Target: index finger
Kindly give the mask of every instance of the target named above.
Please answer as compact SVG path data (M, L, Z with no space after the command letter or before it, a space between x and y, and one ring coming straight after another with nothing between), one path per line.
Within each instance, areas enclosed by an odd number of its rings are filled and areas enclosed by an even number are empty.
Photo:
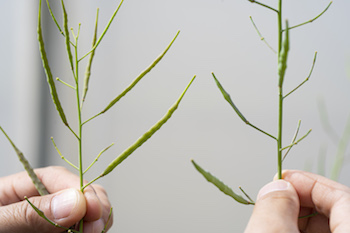
M322 214L329 218L329 224L331 232L335 233L338 232L350 232L350 221L348 220L350 217L350 188L346 186L331 180L322 176L307 172L291 170L287 170L283 172L283 179L290 182L293 185L299 196L301 206L304 207L315 208L317 212Z
M36 189L26 172L22 172L8 176L0 178L0 199L1 205L5 205L17 202L23 200L24 196L38 196L39 194ZM35 169L35 172L44 185L47 189L49 193L53 193L69 188L79 188L79 177L66 169L62 167L44 167L46 168Z

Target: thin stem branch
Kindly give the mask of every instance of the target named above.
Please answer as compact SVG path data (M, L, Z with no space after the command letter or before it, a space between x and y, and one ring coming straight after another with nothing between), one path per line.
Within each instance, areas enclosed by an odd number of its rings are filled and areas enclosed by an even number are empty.
M301 119L300 121L299 119L297 127L292 140L291 143L292 144L294 143L296 139L299 132L300 127L301 123ZM291 149L291 146L287 151L283 157L282 161L284 161L284 160Z
M82 190L83 190L90 185L96 181L104 176L105 175L100 174L102 175L100 175L94 179L92 180L84 186L83 186Z
M77 139L80 140L80 138L70 126L69 125L67 126L68 128Z
M88 167L83 173L85 174L98 160L102 154L106 151L115 144L113 143L107 147L100 152L95 159Z
M312 129L310 129L305 135L296 141L289 145L283 148L281 148L281 152L282 151L286 149L290 148L297 144L302 140L305 138L311 133Z
M279 13L279 10L277 10L269 6L254 0L248 0L249 2L258 4L259 5L274 11L277 13Z
M51 139L51 140L56 150L60 156L61 158L62 159L66 162L71 166L77 170L78 170L80 169L64 157L58 148L52 136Z
M268 136L276 140L278 139L274 136L266 132L259 128L247 121L245 123L250 126L259 131L262 133L263 133Z
M304 25L310 23L311 23L317 19L321 16L326 12L333 2L332 0L325 9L318 15L314 18L303 23L290 27L289 29L293 29Z
M73 86L67 83L61 79L57 77L56 80L69 87L75 90L76 88Z
M291 94L299 88L305 83L308 81L312 74L316 61L317 56L317 52L316 50L314 57L312 66L308 76L307 77L304 81L291 91L282 98L285 98Z
M107 229L109 223L111 219L113 211L113 207L111 207L110 210L108 218L106 224L105 222L105 226L102 232L100 233L105 233Z
M260 37L260 41L261 40L275 53L277 53L270 45L265 39L260 32L257 27L253 20L252 16L250 16L251 21L256 31Z
M244 191L242 187L239 187L239 188L241 191L248 199L252 204L255 204L255 201L251 199L251 197Z
M122 0L117 8L113 14L107 25L101 35L92 49L86 54L77 61L80 61L86 57L95 50L103 38L110 26L115 17L121 6L124 0Z

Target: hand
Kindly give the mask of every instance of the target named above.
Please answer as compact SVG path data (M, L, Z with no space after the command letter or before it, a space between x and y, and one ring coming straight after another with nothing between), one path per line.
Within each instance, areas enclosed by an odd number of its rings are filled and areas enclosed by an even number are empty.
M283 180L276 180L264 186L259 192L253 213L244 233L257 233L261 232L276 233L286 232L291 233L330 233L345 233L350 232L350 188L331 180L321 176L306 172L288 170L283 173ZM297 217L306 216L315 213L319 213L313 217L299 218Z
M55 227L39 216L24 198L26 195L34 205L44 212L47 218L60 225L68 228L77 223L80 219L84 218L84 233L101 233L107 221L111 207L106 193L103 187L96 185L91 185L85 189L84 194L79 191L79 177L70 172L66 169L61 167L45 167L44 168L34 170L51 195L40 196L26 172L23 172L6 177L0 178L0 233L6 233L10 232L15 233L27 233L48 232L52 233L65 232L62 229ZM112 224L112 217L108 225L108 230Z

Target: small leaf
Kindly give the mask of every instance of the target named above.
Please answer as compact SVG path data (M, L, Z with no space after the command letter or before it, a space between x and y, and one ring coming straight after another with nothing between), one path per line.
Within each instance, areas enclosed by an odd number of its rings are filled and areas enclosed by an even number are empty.
M231 197L238 202L244 204L248 205L250 204L254 204L253 202L246 200L241 196L235 193L234 193L232 189L226 185L221 181L211 174L203 169L197 164L192 160L191 159L192 164L193 164L197 171L203 175L207 181L213 184L220 190L225 194Z

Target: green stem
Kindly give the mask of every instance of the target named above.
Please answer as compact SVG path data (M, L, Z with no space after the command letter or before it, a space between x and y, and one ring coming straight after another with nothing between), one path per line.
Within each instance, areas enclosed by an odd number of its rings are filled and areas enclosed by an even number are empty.
M279 102L278 107L279 105L278 114L278 127L277 146L278 168L278 178L282 180L282 150L281 152L282 144L282 137L283 117L283 83L280 83L279 87ZM279 58L281 54L282 42L282 0L279 0L277 18L278 16L278 58Z
M250 19L256 31L260 37L260 41L261 40L276 54L277 53L270 45L262 35L256 25L251 15L250 18Z
M61 79L57 77L56 80L69 87L75 90L75 87L74 87Z
M304 81L291 91L282 98L285 98L301 87L301 86L307 82L311 76L312 73L316 62L317 55L317 51L316 50L314 57L312 66L308 76L307 77Z
M51 142L52 140L53 145L55 148L58 154L60 155L61 159L62 159L71 166L77 170L79 170L79 168L77 167L71 162L64 157L58 148L52 136L51 138Z
M321 16L326 12L333 2L332 0L323 11L318 15L314 18L303 23L290 27L289 29L293 29L304 25L310 23L311 23L317 19Z
M77 61L79 61L83 59L95 50L101 41L108 30L111 24L119 10L124 0L122 0L113 14L104 30L99 38L91 50L86 54Z
M79 128L78 135L78 159L79 163L78 168L79 168L80 188L81 192L83 192L83 185L84 187L83 178L84 172L83 167L82 146L82 125L83 127L82 120L80 104L79 83L79 69L78 62L79 64L78 55L78 45L79 29L77 36L74 36L75 42L75 72L73 72L73 73L75 80L76 85L75 87L76 93L76 97L78 116L78 122ZM83 232L83 218L79 223L79 232Z
M78 145L79 143L78 148L79 166L80 184L80 188L84 187L83 186L83 174L82 155L82 120L80 106L79 84L79 80L78 65L79 61L78 60L78 37L79 36L75 37L75 45L76 43L75 52L75 80L76 86L75 88L76 92L76 96L78 115L78 121L79 129L78 134L79 136Z

